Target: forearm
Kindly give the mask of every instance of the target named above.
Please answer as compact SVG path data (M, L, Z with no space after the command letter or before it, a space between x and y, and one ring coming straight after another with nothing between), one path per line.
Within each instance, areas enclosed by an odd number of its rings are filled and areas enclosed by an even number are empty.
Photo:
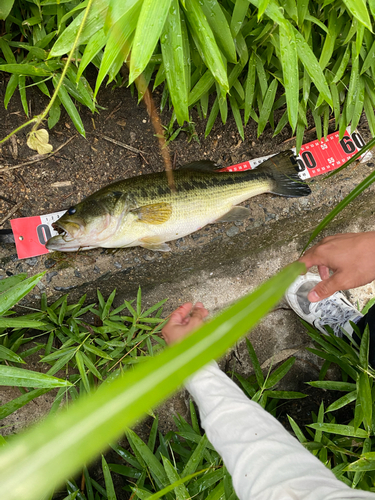
M209 440L221 456L228 470L232 474L234 488L240 500L316 500L375 499L375 494L351 489L335 478L334 474L287 432L277 420L255 403L249 400L237 386L214 363L206 367L189 379L186 386L198 405L202 425L206 432Z

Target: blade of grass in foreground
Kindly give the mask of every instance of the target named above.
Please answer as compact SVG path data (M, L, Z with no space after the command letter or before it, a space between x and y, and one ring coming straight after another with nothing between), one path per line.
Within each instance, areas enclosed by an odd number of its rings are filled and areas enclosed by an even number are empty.
M14 438L9 446L5 446L0 454L0 480L2 495L9 500L37 500L55 487L103 450L112 441L119 437L125 427L130 425L151 407L159 403L175 390L190 375L212 359L220 356L244 334L250 330L280 299L286 289L300 273L305 272L305 265L296 262L284 269L252 293L241 299L191 335L162 353L112 381L102 385L97 392L80 399L67 410L47 419L35 427Z

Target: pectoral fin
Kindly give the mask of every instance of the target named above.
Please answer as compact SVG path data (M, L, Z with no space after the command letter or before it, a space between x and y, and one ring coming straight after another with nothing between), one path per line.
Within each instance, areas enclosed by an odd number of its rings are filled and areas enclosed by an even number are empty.
M167 222L170 218L172 214L172 206L167 203L160 203L156 204L146 205L133 211L137 214L140 221L146 223L158 225Z
M215 221L215 223L220 222L229 222L240 221L249 217L251 213L251 212L248 208L235 206L231 210Z

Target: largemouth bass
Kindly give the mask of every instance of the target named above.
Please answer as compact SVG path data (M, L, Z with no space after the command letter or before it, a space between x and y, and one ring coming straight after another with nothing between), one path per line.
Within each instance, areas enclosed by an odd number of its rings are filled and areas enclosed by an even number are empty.
M167 251L171 249L165 242L183 237L211 223L241 220L251 215L250 209L235 206L253 196L267 192L290 197L298 197L310 194L310 188L298 177L295 166L291 162L292 153L288 151L279 154L266 161L258 169L241 172L219 172L216 166L211 162L206 161L189 164L173 172L176 191L169 189L165 172L149 174L118 181L99 190L68 210L54 225L62 233L49 239L46 246L49 250L70 251L100 247L115 248L139 246L156 251Z

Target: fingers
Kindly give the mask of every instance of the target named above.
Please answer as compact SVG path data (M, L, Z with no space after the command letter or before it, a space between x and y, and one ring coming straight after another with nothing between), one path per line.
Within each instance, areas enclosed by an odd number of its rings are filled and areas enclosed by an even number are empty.
M318 271L321 278L323 280L329 279L330 276L329 269L327 266L323 265L319 265L318 267Z
M209 314L207 309L205 309L202 303L198 302L193 308L191 313L190 316L189 326L190 326L195 329L196 328L201 325L205 317Z
M311 302L317 302L330 296L343 288L342 285L341 273L337 272L339 273L335 273L327 279L325 279L317 284L309 293L307 298Z
M167 344L171 344L182 339L196 329L202 324L205 317L209 314L208 310L204 308L203 304L199 302L193 307L193 303L189 302L181 306L173 312L167 324L162 328L162 334Z
M187 302L180 306L174 311L172 313L169 321L168 324L173 325L185 324L186 319L188 319L188 316L192 309L193 304L191 302Z

